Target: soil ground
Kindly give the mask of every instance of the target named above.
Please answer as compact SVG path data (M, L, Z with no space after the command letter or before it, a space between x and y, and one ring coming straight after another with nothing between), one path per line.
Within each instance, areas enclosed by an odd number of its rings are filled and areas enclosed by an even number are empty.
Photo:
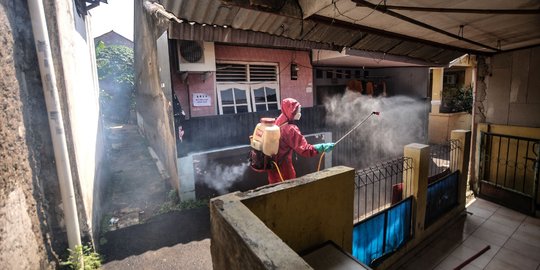
M111 176L105 201L102 231L99 252L104 258L103 269L212 269L210 250L210 236L209 213L207 207L162 213L171 195L171 189L166 180L162 179L157 168L155 161L150 154L145 141L138 131L137 126L132 124L124 124L107 127L107 140L110 144L109 161Z

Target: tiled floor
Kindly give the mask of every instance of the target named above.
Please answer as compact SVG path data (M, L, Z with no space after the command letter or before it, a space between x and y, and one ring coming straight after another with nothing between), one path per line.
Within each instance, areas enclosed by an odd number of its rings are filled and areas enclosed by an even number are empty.
M411 260L400 268L405 269L439 269L443 270L454 269L462 263L489 245L490 249L461 269L475 270L479 269L500 270L523 269L540 270L540 219L528 216L482 199L477 199L467 207L468 214L452 225L441 237L430 244Z

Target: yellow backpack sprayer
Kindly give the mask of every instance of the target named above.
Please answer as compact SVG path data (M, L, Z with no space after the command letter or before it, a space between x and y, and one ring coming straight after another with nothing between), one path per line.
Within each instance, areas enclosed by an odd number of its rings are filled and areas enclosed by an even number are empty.
M249 137L250 139L251 150L249 154L250 167L257 172L263 172L266 170L272 169L275 164L273 157L278 153L280 134L280 128L275 123L275 118L261 118L261 122L257 124L254 130L253 135Z

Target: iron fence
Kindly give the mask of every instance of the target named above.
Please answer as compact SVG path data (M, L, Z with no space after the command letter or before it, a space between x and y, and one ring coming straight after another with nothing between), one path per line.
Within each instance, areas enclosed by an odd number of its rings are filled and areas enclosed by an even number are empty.
M536 139L514 136L482 132L481 137L480 170L479 174L480 186L480 195L504 205L526 213L534 213L538 203L538 187L540 155L540 140Z
M427 194L426 210L425 221L425 227L427 227L437 220L440 217L449 211L458 204L458 195L459 175L459 171L456 171L428 185Z
M412 158L401 157L396 159L381 163L365 169L359 170L356 173L355 185L354 218L356 223L388 208L392 205L400 201L411 193L412 189Z
M432 183L441 178L452 173L453 169L458 167L457 166L459 150L459 140L450 140L442 144L434 145L430 145L430 161L428 183Z

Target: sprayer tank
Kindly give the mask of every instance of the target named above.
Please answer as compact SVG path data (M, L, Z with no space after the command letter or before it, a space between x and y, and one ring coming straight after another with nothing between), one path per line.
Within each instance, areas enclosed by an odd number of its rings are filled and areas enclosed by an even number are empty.
M280 129L275 123L275 118L262 118L260 122L256 127L253 134L250 139L251 139L251 147L257 150L262 151L266 155L271 156L277 154L279 147Z

